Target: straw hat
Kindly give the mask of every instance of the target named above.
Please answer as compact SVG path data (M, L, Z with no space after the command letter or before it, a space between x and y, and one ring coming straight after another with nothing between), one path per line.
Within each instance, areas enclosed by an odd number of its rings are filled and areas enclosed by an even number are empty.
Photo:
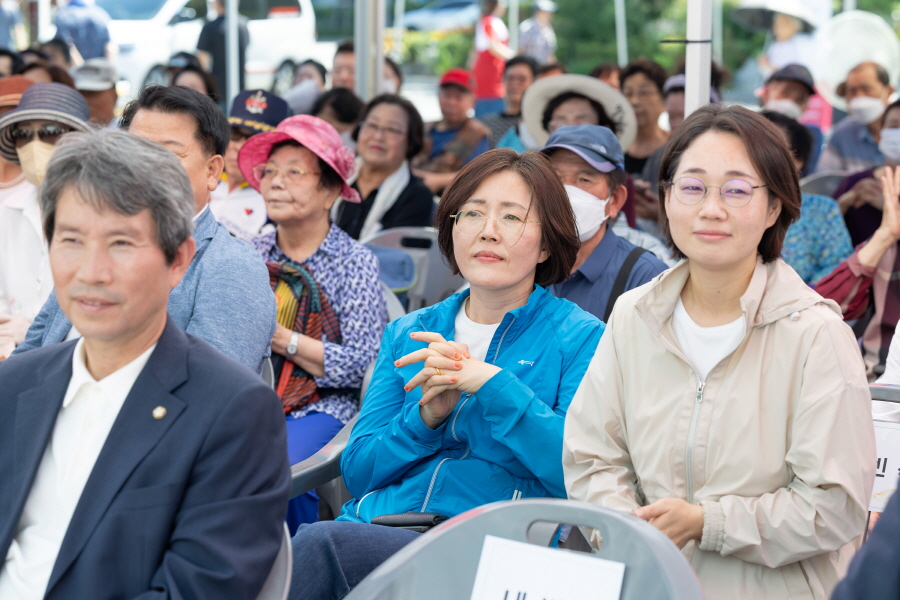
M546 143L550 134L542 125L543 114L550 101L560 95L569 92L575 92L595 101L602 106L607 115L615 125L615 133L623 149L627 149L633 143L637 133L636 117L630 104L618 90L595 78L583 75L571 74L564 74L540 79L526 89L522 102L522 114L525 125L542 147Z

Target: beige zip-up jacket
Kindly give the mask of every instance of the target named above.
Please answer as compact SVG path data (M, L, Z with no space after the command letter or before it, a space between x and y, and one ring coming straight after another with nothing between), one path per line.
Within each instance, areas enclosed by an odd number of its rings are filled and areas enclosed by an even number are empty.
M747 331L739 347L711 370L705 382L699 380L681 352L671 326L671 316L689 273L686 261L619 298L594 357L567 414L564 438L564 470L568 497L628 512L670 496L703 506L704 526L701 542L690 542L684 550L709 600L804 598L826 599L845 570L862 537L874 479L875 459L874 435L865 369L857 344L837 305L810 290L795 272L780 259L767 265L759 261L741 303Z

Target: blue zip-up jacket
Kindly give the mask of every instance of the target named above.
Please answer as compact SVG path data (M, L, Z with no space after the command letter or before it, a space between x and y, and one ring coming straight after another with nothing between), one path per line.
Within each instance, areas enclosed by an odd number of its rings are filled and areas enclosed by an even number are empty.
M340 520L368 522L375 516L416 511L454 516L482 504L525 497L566 497L562 466L563 429L566 412L599 342L605 324L570 302L553 296L544 287L536 286L526 305L505 314L488 348L486 361L503 368L474 395L464 394L445 422L433 431L422 422L419 412L420 387L405 393L402 386L422 369L422 362L397 369L393 361L428 345L410 339L410 332L437 332L452 341L457 313L469 294L468 290L390 323L385 331L371 384L341 462L343 478L354 498L344 506Z

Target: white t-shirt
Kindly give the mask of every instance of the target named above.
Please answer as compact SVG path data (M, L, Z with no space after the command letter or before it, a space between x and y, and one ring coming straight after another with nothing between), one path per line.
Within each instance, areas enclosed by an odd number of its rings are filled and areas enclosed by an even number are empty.
M474 45L476 52L482 52L488 50L491 46L491 40L486 31L484 25L484 18L478 20L476 27ZM509 38L509 33L507 28L502 19L492 15L488 18L493 32L494 38L503 43L507 43Z
M454 341L468 345L471 357L484 362L492 339L500 323L492 324L480 324L473 321L466 315L466 306L468 301L462 303L462 305L455 319L455 328Z
M891 341L885 366L885 371L876 383L892 385L900 385L900 322ZM872 404L873 417L878 420L900 422L900 404L874 401Z
M697 325L686 311L680 297L679 298L672 317L672 324L676 339L684 354L700 379L705 381L710 371L723 359L730 354L740 345L745 333L745 322L743 317L724 325L712 327L704 327Z

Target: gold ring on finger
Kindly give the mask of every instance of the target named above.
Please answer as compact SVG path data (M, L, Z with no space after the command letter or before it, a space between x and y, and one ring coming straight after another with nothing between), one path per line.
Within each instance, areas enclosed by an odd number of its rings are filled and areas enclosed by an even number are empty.
M436 374L439 376L443 375L439 369L440 368L435 367Z

